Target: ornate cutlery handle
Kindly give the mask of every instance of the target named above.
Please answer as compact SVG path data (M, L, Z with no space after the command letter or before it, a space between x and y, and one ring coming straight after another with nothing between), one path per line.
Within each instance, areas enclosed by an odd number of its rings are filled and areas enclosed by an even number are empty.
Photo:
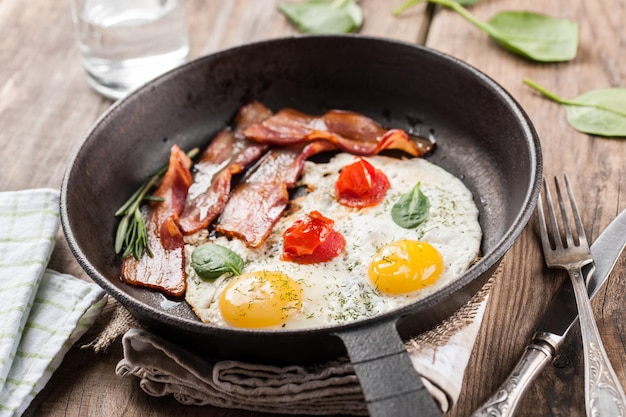
M512 416L519 402L523 395L527 390L530 384L552 358L555 350L550 344L542 340L535 339L531 344L527 346L526 350L514 369L495 394L490 397L479 409L472 414L472 417L499 417Z
M626 417L626 397L608 358L601 340L587 293L587 289L583 274L579 268L569 271L572 281L577 302L582 339L585 358L584 362L585 370L585 401L588 417Z

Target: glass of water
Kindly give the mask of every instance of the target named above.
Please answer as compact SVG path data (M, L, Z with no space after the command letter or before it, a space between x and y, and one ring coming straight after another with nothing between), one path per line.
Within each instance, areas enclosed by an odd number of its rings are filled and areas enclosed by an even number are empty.
M76 30L78 44L87 76L87 81L97 91L110 99L119 99L146 82L186 61L189 53L188 28L184 0L71 0L73 18Z

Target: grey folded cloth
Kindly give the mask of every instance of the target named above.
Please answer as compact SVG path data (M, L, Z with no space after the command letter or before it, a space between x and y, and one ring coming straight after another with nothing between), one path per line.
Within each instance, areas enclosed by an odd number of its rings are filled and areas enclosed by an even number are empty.
M346 360L312 366L287 366L281 367L228 360L215 360L188 351L143 329L134 328L127 331L122 340L125 357L117 364L116 373L121 376L134 376L139 378L141 389L151 396L171 396L184 405L210 405L219 407L251 410L270 413L324 415L335 414L368 415L361 389L351 364ZM450 409L460 394L463 377L483 316L492 282L490 280L476 296L455 314L436 328L422 334L406 343L406 347L416 371L420 374L425 385L444 412Z

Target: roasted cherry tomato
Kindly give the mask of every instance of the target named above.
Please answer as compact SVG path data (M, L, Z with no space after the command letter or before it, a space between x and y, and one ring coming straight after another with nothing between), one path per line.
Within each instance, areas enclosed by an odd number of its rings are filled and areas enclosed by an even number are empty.
M297 220L283 234L284 241L281 259L303 264L308 264L319 263L328 261L337 256L343 251L346 243L344 237L338 232L333 229L334 221L325 217L317 211L312 211L302 219Z
M359 208L376 205L383 200L387 191L391 187L387 177L381 170L377 169L368 162L362 158L358 158L355 162L344 167L341 171L335 185L337 200L342 204L351 207Z

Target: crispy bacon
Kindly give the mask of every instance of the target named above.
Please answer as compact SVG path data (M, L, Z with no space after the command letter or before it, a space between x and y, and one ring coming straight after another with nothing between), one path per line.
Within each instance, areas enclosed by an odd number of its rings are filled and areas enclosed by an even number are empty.
M219 218L215 228L220 233L243 240L248 247L256 248L263 244L286 207L289 200L288 189L294 187L301 173L306 159L315 154L322 152L336 149L335 145L329 142L320 141L270 149L249 172L244 180L236 186Z
M232 126L219 132L207 148L196 165L194 179L190 171L191 161L177 146L172 147L169 168L154 195L164 198L164 202L148 204L146 225L149 245L153 256L145 254L138 260L131 256L123 260L121 278L130 284L157 289L171 296L182 296L186 289L185 263L183 234L191 234L208 227L219 216L213 229L225 235L240 238L250 247L256 248L262 245L281 216L289 201L289 189L294 187L307 159L313 155L324 151L339 150L358 155L373 155L388 149L400 150L414 156L422 156L434 150L434 142L415 137L400 129L387 130L374 121L358 113L332 110L321 116L312 116L289 109L282 110L275 115L260 103L254 102L241 108ZM231 193L232 177L247 170L245 176Z
M183 212L180 217L179 224L183 234L188 235L208 227L211 222L219 215L227 201L230 193L232 176L241 172L248 166L257 160L268 148L268 144L256 143L248 140L240 134L240 130L265 119L272 115L271 111L258 102L253 102L241 108L234 122L234 129L227 128L218 133L204 152L195 166L194 181L189 191Z
M429 140L413 136L400 129L387 130L371 119L358 113L338 110L332 110L321 116L313 116L291 109L285 109L259 123L254 124L243 130L244 136L257 142L283 146L296 143L323 140L333 143L340 150L359 155L373 155L387 149L394 149L403 151L413 156L420 157L434 150L434 143Z
M149 202L146 225L149 247L153 256L145 253L138 259L131 256L124 259L121 272L121 279L126 282L135 285L159 290L170 296L182 296L186 289L184 246L183 236L178 227L178 217L182 210L187 193L192 180L190 169L192 161L178 146L174 145L171 149L169 167L159 186L152 195L163 198L162 202Z

